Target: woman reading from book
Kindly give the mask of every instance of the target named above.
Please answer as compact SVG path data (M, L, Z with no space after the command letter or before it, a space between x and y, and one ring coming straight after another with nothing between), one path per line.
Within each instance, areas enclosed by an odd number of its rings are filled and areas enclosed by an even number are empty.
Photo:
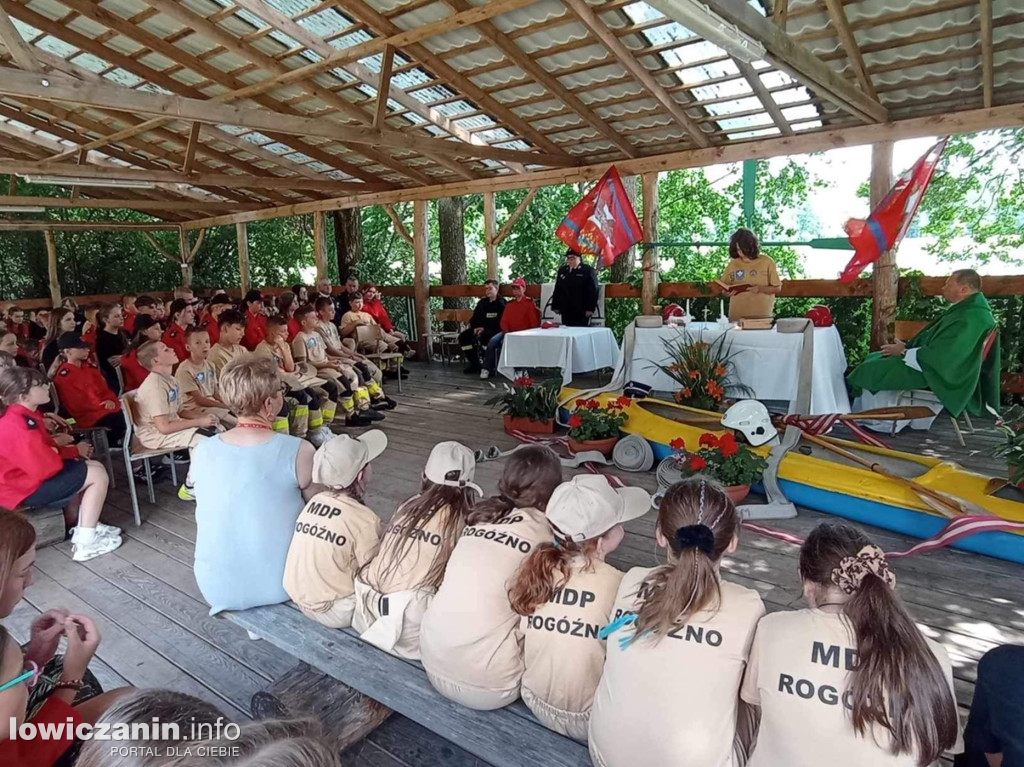
M760 252L760 245L757 237L750 229L740 228L732 235L729 246L730 260L721 277L715 281L730 297L728 319L735 322L745 319L758 318L769 318L773 316L775 296L781 289L781 281L774 260Z

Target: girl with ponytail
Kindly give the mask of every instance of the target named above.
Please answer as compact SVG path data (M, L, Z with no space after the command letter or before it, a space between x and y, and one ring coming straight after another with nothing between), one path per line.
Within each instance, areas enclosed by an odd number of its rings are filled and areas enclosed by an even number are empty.
M813 530L801 548L799 568L809 609L776 613L760 621L742 691L743 700L761 708L762 720L750 767L766 767L781 764L793 767L827 764L831 767L925 767L959 744L959 729L950 662L944 649L922 635L895 592L896 579L882 551L855 528L841 524L822 524Z
M509 592L512 607L521 617L520 628L524 636L525 666L521 691L524 702L544 725L557 732L585 742L594 694L600 679L605 659L604 642L597 636L612 608L623 573L605 562L605 557L617 548L624 536L623 524L644 515L651 507L651 496L644 490L633 487L613 488L602 474L582 474L556 488L545 512L554 532L554 543L542 543L521 565Z
M561 461L550 448L535 445L520 448L508 458L498 487L499 495L479 503L467 516L467 522L447 563L441 585L425 613L420 632L421 661L433 686L444 696L473 709L494 710L517 700L524 668L518 617L511 606L507 589L521 563L542 544L552 541L552 529L543 511L562 478Z
M642 753L642 763L667 767L729 767L743 764L755 727L751 711L740 703L738 692L756 625L766 610L756 591L720 579L719 568L722 557L738 548L739 519L734 506L720 486L706 478L698 476L673 485L661 501L656 529L656 543L667 550L668 564L653 568L633 568L622 579L609 624L601 633L607 640L607 657L591 713L589 739L591 757L597 767L633 767Z

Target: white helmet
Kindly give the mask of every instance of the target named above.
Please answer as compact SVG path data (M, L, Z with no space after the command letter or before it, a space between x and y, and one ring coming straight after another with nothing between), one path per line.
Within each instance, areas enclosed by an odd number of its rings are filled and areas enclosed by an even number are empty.
M777 431L771 420L768 410L762 403L756 400L742 400L732 405L725 413L721 421L723 426L742 432L752 446L760 446L774 439L777 435Z

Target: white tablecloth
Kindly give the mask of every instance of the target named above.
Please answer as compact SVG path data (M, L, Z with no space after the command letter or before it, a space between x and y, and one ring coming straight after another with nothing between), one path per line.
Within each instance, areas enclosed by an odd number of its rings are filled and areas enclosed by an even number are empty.
M754 399L793 401L797 396L799 364L803 341L801 333L778 333L775 329L759 331L734 329L727 331L734 356L735 378L750 388ZM852 412L844 380L847 362L840 335L835 327L814 328L814 348L811 414ZM631 364L626 379L645 383L660 391L676 391L679 387L673 379L654 365L671 363L666 355L663 341L683 332L682 328L665 326L657 329L637 328ZM702 333L702 339L710 343L724 332L714 323L690 323L690 334Z
M506 377L513 379L517 370L528 368L560 368L563 373L563 384L568 385L571 381L574 373L593 371L605 368L615 368L618 364L621 352L610 329L603 327L560 327L545 329L540 328L505 334L497 371Z

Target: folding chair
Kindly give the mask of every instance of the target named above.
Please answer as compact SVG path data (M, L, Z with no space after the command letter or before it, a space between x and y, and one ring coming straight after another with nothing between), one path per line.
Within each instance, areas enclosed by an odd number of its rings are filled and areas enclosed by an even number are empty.
M152 477L151 459L174 454L180 448L149 449L135 443L135 434L137 418L136 401L136 391L124 393L120 398L126 427L123 443L124 461L129 480L129 485L135 521L137 526L141 525L141 518L132 467L133 461L142 461L145 471L150 503L155 503L155 494ZM170 462L173 484L177 487L178 483L175 461Z
M71 420L72 434L84 437L92 444L95 456L104 463L108 473L111 488L116 488L116 479L113 471L111 451L106 427L76 428L73 417ZM55 385L51 380L50 387L50 393L55 413L59 414L60 408L59 396Z
M428 350L432 349L434 342L438 343L442 364L446 368L455 355L450 354L452 344L457 346L459 335L472 317L472 310L464 309L442 309L434 312L434 321L439 330L430 330L425 336ZM458 330L453 331L444 330L445 323L457 323Z

